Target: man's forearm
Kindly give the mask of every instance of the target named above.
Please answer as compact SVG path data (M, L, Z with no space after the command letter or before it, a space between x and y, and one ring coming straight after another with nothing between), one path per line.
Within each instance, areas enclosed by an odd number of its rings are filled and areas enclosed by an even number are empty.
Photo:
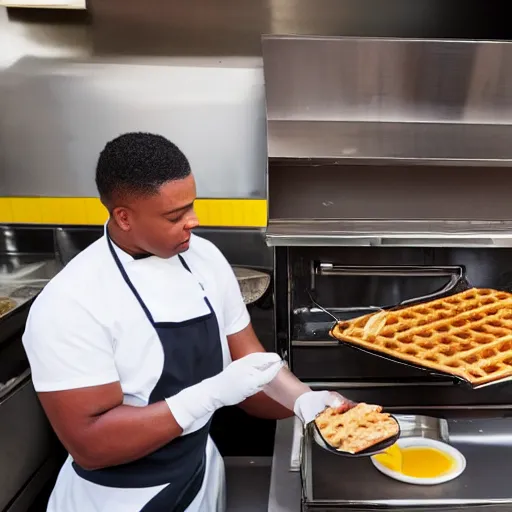
M302 394L312 390L298 379L286 368L282 368L273 381L263 388L263 392L256 395L240 404L241 408L248 413L261 418L274 419L283 419L293 416L293 409L295 400ZM228 336L228 341L230 349L231 357L235 360L248 354L258 352L265 352L264 348L258 339L251 324L249 324L246 328L239 332Z
M274 400L264 393L262 392L247 399L240 404L240 408L249 414L256 417L264 419L284 419L293 416L294 412L285 407Z
M86 444L94 447L92 461L94 466L100 467L117 465L139 459L155 451L181 435L182 429L175 420L166 402L162 401L145 407L137 407L122 405L113 409L94 419L89 427L87 435L91 437L93 441Z

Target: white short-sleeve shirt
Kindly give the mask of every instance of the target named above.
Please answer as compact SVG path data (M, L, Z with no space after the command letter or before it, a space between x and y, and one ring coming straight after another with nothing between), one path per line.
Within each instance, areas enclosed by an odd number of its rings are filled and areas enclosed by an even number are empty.
M119 380L125 396L125 404L146 406L150 394L161 374L164 360L162 347L155 330L123 278L109 250L104 236L73 259L45 288L35 301L30 311L23 341L30 362L34 386L37 392L57 391L105 384ZM209 241L192 235L189 250L182 254L192 273L185 269L177 256L166 260L154 257L136 260L115 246L116 251L127 273L156 321L184 321L209 313L203 295L208 298L217 316L225 366L231 361L226 337L244 329L249 323L250 319L232 268L219 250Z

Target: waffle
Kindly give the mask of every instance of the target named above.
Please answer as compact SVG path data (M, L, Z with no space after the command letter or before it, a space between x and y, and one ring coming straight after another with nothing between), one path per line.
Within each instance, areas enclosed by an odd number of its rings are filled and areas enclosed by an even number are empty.
M330 334L334 338L402 360L460 377L475 386L512 376L512 294L495 290L474 288L451 296L394 311L382 311L336 324Z
M1 316L7 313L13 309L17 306L17 303L11 299L7 297L0 297L0 316Z
M397 422L387 413L381 413L383 407L361 403L344 413L339 413L336 409L328 408L317 416L315 421L321 435L328 444L338 450L353 453L357 453L398 434L399 430Z

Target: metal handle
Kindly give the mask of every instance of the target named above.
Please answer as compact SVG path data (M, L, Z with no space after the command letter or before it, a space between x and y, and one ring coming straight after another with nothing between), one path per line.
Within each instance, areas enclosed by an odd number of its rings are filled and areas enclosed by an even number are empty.
M406 300L392 306L376 306L336 308L336 313L341 313L368 312L368 310L380 310L390 307L402 306L412 303L427 301L438 297L451 291L460 283L468 284L465 275L465 268L460 266L409 266L405 265L401 266L363 266L341 265L319 262L312 262L311 281L311 291L309 295L314 305L334 318L337 319L335 315L321 306L314 300L313 295L316 288L315 276L319 275L324 276L383 276L406 277L450 277L448 283L441 289L426 295Z
M434 266L360 266L340 265L320 262L315 264L315 274L323 276L385 276L408 277L437 277L441 276L450 277L454 276L459 279L464 275L464 271L463 267L457 266L442 266L440 267Z
M31 374L30 368L27 368L20 374L8 380L7 382L3 383L0 382L0 401L6 401L7 397L11 395L13 391L29 381Z

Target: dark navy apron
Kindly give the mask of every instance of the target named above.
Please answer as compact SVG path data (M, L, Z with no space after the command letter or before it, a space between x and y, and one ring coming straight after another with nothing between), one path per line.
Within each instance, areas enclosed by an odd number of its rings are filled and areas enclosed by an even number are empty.
M169 484L142 508L140 512L183 512L192 502L201 488L205 476L206 446L211 420L198 431L177 438L144 458L122 465L96 470L85 470L73 462L73 467L78 475L86 480L102 486L121 488L141 488ZM162 374L149 398L149 404L156 403L174 395L184 389L216 375L223 370L223 356L219 328L215 313L206 295L204 299L210 312L206 315L182 322L155 322L149 310L129 278L115 251L108 234L106 234L107 243L119 271L157 333L164 350L164 362ZM192 272L180 254L179 258L186 271Z

